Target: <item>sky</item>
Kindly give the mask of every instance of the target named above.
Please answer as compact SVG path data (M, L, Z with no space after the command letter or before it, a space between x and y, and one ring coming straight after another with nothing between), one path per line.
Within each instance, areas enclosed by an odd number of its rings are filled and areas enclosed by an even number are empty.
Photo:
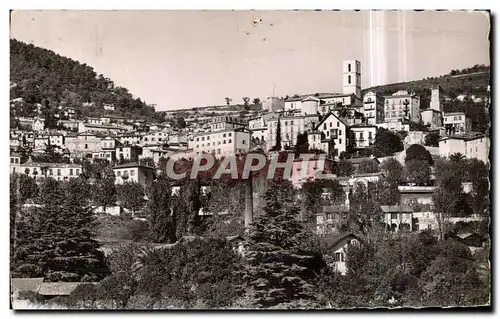
M232 98L234 103L241 103L244 96L263 99L272 95L279 96L320 92L342 92L342 61L355 59L361 62L362 68L361 80L362 88L390 83L414 80L448 73L453 69L460 69L479 64L490 64L488 35L490 26L489 16L482 12L407 11L192 11L15 11L11 17L11 38L52 50L59 54L92 66L98 74L102 74L148 103L156 104L157 111L225 104L225 96Z

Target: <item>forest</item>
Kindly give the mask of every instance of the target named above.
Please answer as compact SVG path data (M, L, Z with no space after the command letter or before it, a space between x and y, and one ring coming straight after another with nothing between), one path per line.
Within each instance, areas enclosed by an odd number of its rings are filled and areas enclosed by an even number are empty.
M103 104L111 104L115 106L115 113L123 116L134 115L146 117L154 115L155 109L139 98L134 98L132 94L125 88L115 85L113 81L96 72L92 67L74 60L59 55L52 51L21 42L15 39L10 39L10 96L11 100L19 98L23 99L25 103L32 106L31 111L34 112L34 107L37 103L45 107L53 109L59 106L71 106L84 113L96 114L104 113ZM20 114L28 116L32 114Z

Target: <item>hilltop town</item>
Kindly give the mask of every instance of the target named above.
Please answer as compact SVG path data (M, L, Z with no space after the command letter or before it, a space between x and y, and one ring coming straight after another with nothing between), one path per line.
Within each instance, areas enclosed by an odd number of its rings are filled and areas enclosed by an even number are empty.
M163 291L171 302L184 293L194 300L217 300L209 307L230 307L239 296L236 290L224 298L224 293L235 279L228 272L237 272L237 253L260 251L256 240L273 241L262 229L277 222L266 215L273 208L283 213L290 226L289 212L297 212L297 223L304 227L309 238L291 242L303 251L315 251L335 274L313 285L321 291L321 308L329 302L340 307L360 306L369 300L375 306L409 306L434 305L446 299L440 288L431 288L433 280L446 280L459 275L466 279L447 290L467 292L455 305L469 305L486 302L489 238L489 127L490 87L474 80L489 75L489 67L478 66L465 73L454 70L444 77L375 88L361 88L361 60L342 60L342 89L322 93L312 92L283 97L242 98L220 97L227 103L217 106L201 106L182 110L154 111L155 106L134 98L123 88L116 89L110 80L91 75L107 87L80 100L83 88L73 93L70 86L49 96L43 96L48 84L34 94L29 91L36 84L17 76L11 81L10 126L11 226L15 230L12 238L11 270L19 288L17 292L31 291L44 302L55 297L88 296L80 282L106 282L110 278L135 290L129 294L108 295L122 308L137 291ZM209 179L170 181L165 178L165 160L175 160L189 172L199 155L212 154L218 162L234 155L241 159L252 153L264 154L269 159L294 153L291 178L284 181L267 181L260 175L247 182ZM169 283L152 289L155 279L167 275L150 261L141 260L139 275L115 260L125 245L137 256L154 255L154 249L174 245L185 247L169 253L181 260L182 249L193 250L185 265L199 258L210 264L206 273L215 272L221 277L179 278L179 286ZM310 174L300 174L302 154L313 154L310 164L316 171L329 172L330 179L317 180ZM310 300L305 283L320 264L310 261L316 266L302 266L311 273L294 277L302 300ZM444 257L455 253L466 259L463 272L448 265ZM370 243L355 258L349 259L348 248L359 242ZM375 274L376 267L367 261L376 258L383 260L382 275ZM328 280L344 290L345 299L329 289ZM349 281L358 278L357 289L370 286L365 292L349 288ZM98 223L94 228L81 216L94 216ZM405 255L405 262L400 264L392 254ZM436 275L442 267L450 270L441 278ZM460 89L442 84L458 81ZM418 291L409 289L413 282L419 282ZM277 305L283 301L269 301L264 307ZM147 245L153 245L152 252L141 252ZM202 241L215 239L208 249ZM43 228L44 223L57 226L51 230ZM180 267L168 258L169 267ZM250 285L259 292L259 286L253 281ZM357 303L352 296L366 298ZM122 273L116 272L116 267L125 267ZM117 101L108 97L122 94ZM66 236L61 228L74 233ZM290 228L290 239L297 228ZM202 254L210 249L211 258ZM187 302L180 307L195 307ZM206 272L196 270L197 277ZM192 271L182 268L183 274Z

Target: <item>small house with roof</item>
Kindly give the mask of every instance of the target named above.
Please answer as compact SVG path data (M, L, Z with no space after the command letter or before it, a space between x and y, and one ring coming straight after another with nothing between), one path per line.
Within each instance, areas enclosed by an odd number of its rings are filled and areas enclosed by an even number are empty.
M130 162L112 167L115 175L115 184L123 184L127 182L135 182L139 183L144 186L148 186L152 185L154 177L155 172L155 168L141 165L136 162Z

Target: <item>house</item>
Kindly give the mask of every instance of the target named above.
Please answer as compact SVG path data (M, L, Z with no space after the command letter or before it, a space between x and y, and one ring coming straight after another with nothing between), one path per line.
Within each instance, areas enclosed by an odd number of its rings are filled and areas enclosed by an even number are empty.
M65 147L65 136L60 133L49 133L48 136L48 144L51 145L56 146L62 149L63 148Z
M144 186L150 186L153 182L155 172L154 168L141 165L136 162L131 162L129 163L123 164L113 167L113 170L116 177L115 184L122 184L126 182L135 182L139 183Z
M32 124L32 129L35 131L43 131L45 127L44 120L45 119L35 118Z
M403 230L412 231L414 227L413 213L413 209L406 205L394 205L390 206L382 205L381 209L384 215L384 222L386 225L386 229L393 231L398 231Z
M333 235L327 236L326 240L329 246L327 256L328 254L329 258L332 261L328 262L329 266L342 275L345 275L347 271L346 262L346 254L350 246L359 242L359 238L355 234L351 233L342 233L344 234Z
M436 186L398 186L398 189L401 195L400 202L403 205L410 205L411 203L430 204L432 205L433 201L432 202L432 197L435 191Z
M69 130L71 130L77 132L78 130L79 124L80 122L76 120L59 120L58 123L58 125Z
M321 150L327 154L331 154L333 159L339 159L339 155L343 152L345 152L347 148L350 144L350 140L348 134L348 127L346 123L341 119L333 113L328 113L317 126L313 130L321 133Z
M442 126L443 122L442 116L442 112L431 108L430 109L426 109L421 111L422 124L430 128L430 129L434 129Z
M353 149L359 149L370 148L374 144L377 132L377 126L368 124L356 124L349 127L351 134L350 133L351 139L351 145Z
M142 148L138 146L134 145L128 145L116 144L115 147L116 160L126 160L137 161L139 157L142 153Z
M65 145L69 152L73 155L86 155L100 150L101 140L96 135L89 132L85 132L75 135L66 135L65 140Z
M10 172L13 173L20 173L19 166L20 168L21 160L21 156L19 153L15 152L11 152L10 155Z
M143 136L142 135L141 143L144 147L144 145L155 144L159 143L164 144L168 142L168 134L164 132L160 131L156 131L158 132L150 132L150 133Z
M324 206L323 211L316 216L317 232L324 235L333 233L339 231L340 226L347 220L349 209L348 205L335 205L331 206Z
M19 173L24 174L36 179L36 180L40 180L40 178L49 177L53 178L59 181L64 180L71 178L77 178L83 170L82 165L71 163L42 163L32 162L31 158L26 162L19 165Z
M374 125L378 123L383 123L385 120L384 102L384 98L375 92L371 91L366 93L363 97L363 104L364 116L366 124Z
M104 110L109 111L115 111L115 106L112 104L107 104L105 103L103 104Z
M80 133L85 132L98 133L102 133L108 135L117 135L121 133L123 133L127 131L126 129L121 127L107 124L108 125L89 123L79 123L78 132Z
M237 117L233 116L218 116L220 117L215 117L212 119L212 123L210 125L212 131L221 131L234 129L239 128L243 128L247 126L247 122L243 121Z
M439 142L439 155L446 158L455 153L460 153L464 155L467 159L475 158L480 160L488 164L489 158L490 141L489 137L481 134L482 135L458 135L450 136L442 138Z
M197 134L190 137L188 144L190 149L197 154L207 153L211 153L218 157L226 155L247 153L250 148L250 134L248 130L244 128L234 128L234 129L219 131L215 131Z
M386 122L393 121L398 121L402 119L407 119L416 123L421 123L420 110L420 97L414 93L410 93L405 90L400 90L390 96L385 96L385 118Z
M64 108L63 109L63 113L64 117L66 117L70 119L74 118L76 114L76 112L75 108L71 107L66 107Z
M274 116L269 118L267 122L267 128L266 135L264 139L267 143L266 147L268 150L273 148L277 142L276 137L277 139L278 125L280 128L281 145L282 149L293 148L296 144L298 135L313 128L315 124L319 122L319 115L300 115L288 113L285 113L281 116Z
M123 134L119 135L116 137L120 142L121 143L125 145L125 144L134 145L141 144L141 139L143 138L139 135L134 133L131 133L127 134Z
M471 118L467 117L464 112L450 112L448 113L444 113L443 116L444 134L448 135L461 134L467 134L471 132L472 128L472 123Z

